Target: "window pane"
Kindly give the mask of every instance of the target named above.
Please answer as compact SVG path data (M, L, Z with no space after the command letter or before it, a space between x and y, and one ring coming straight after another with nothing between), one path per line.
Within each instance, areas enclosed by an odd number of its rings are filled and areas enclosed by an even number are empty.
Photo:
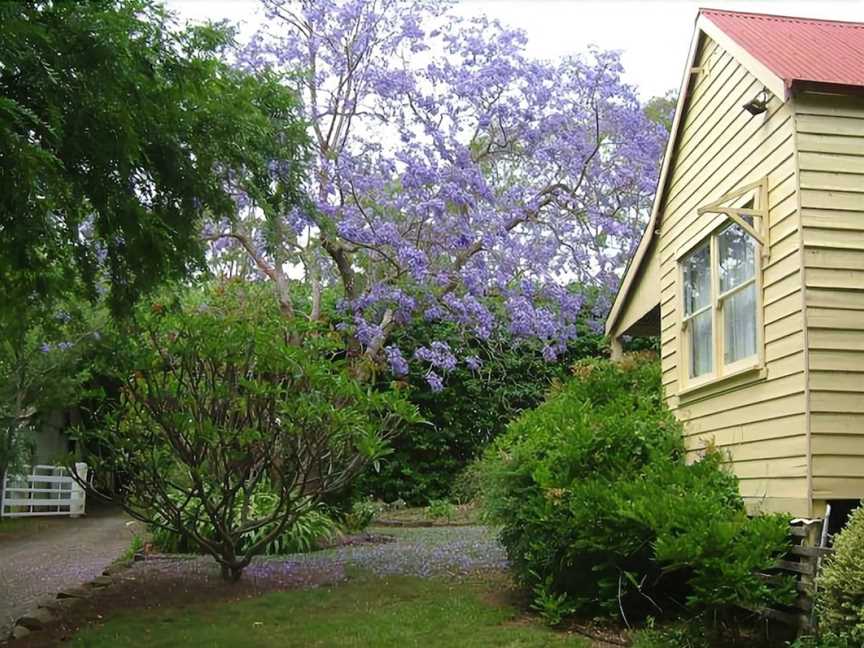
M725 300L723 304L725 342L724 361L728 364L756 354L756 313L755 284L751 284Z
M708 246L704 246L690 254L683 260L685 314L689 315L710 303L711 296L710 279L710 251Z
M709 373L712 369L712 310L708 310L694 317L689 323L690 351L690 377L694 378Z
M755 273L755 243L752 237L748 234L737 224L733 224L722 232L718 237L720 288L721 292L725 292L745 282L753 277Z

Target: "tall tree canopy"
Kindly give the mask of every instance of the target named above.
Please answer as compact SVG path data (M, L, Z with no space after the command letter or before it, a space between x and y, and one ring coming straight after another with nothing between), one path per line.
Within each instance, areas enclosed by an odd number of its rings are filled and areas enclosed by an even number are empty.
M252 195L264 210L284 213L295 199L305 153L306 129L297 119L297 96L273 73L248 74L222 60L233 39L230 30L212 25L180 30L163 8L150 0L95 0L80 3L24 0L0 5L0 277L5 303L45 303L54 290L81 286L93 293L101 277L110 287L112 303L120 308L160 281L205 265L200 230L203 215L229 219L236 213L235 194Z
M613 286L635 243L653 191L665 130L647 117L633 89L622 81L618 55L597 50L553 62L532 60L525 52L526 35L485 18L466 19L448 15L446 3L423 0L265 0L268 29L255 37L238 61L247 69L299 70L316 156L305 185L311 200L308 208L267 214L251 208L237 226L214 222L218 250L243 249L275 283L281 302L291 304L293 286L286 269L301 267L313 294L308 316L318 318L320 287L332 281L341 287L352 351L373 361L387 359L395 373L404 373L411 358L427 366L429 383L437 389L442 375L460 361L446 343L403 350L389 342L393 330L416 317L455 323L470 335L486 338L500 325L516 336L542 340L545 357L554 358L574 335L582 297L567 284Z

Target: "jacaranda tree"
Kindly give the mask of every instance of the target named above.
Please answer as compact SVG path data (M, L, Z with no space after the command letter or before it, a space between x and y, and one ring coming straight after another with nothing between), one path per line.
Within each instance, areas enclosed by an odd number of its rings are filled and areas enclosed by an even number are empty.
M574 336L583 296L564 284L613 287L624 262L631 254L653 192L665 129L646 115L633 89L623 82L618 54L596 50L554 62L532 60L525 52L526 35L489 19L450 16L447 3L428 0L265 0L268 28L255 36L236 61L247 69L297 72L316 155L305 181L309 204L286 212L260 211L252 198L239 225L215 220L208 232L215 256L249 254L248 268L271 278L283 309L294 315L296 285L306 283L312 294L306 317L319 319L321 288L334 283L343 293L344 326L356 366L387 360L395 375L406 373L408 361L420 362L433 389L461 358L444 342L406 350L392 343L392 332L417 316L458 325L465 333L485 340L500 326L512 336L539 340L545 358L554 359Z

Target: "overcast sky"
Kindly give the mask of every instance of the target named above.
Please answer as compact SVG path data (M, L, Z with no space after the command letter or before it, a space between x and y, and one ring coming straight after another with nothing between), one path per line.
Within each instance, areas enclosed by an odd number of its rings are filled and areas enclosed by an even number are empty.
M679 86L696 14L700 6L864 22L864 0L785 1L749 0L605 1L557 0L462 0L456 10L465 15L485 13L526 31L529 39L529 53L540 58L551 58L582 51L590 44L622 51L627 80L638 87L643 98L657 95ZM241 34L248 35L262 22L256 0L167 0L166 4L183 18L194 20L226 18L242 26Z

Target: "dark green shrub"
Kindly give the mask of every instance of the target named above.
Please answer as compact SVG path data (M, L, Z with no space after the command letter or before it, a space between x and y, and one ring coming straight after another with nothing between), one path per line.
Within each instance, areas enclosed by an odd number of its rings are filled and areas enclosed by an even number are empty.
M853 640L847 633L836 634L832 632L825 632L818 635L809 635L801 637L789 644L790 648L860 648L861 642Z
M826 565L819 578L819 593L817 603L820 631L826 634L835 634L838 646L841 640L849 640L849 645L864 646L864 509L858 508L851 515L844 529L836 536L834 544L835 553L826 561Z
M457 474L451 486L451 498L458 504L468 504L477 501L481 496L483 488L483 480L482 463L479 459L470 463Z
M393 452L381 462L379 470L368 470L358 485L359 493L387 501L403 499L411 506L424 506L432 500L453 497L451 490L457 475L471 462L478 458L489 443L503 433L508 423L524 411L537 406L544 398L551 384L567 376L569 366L579 358L605 353L603 338L587 330L569 346L567 353L552 363L543 359L541 345L504 335L487 340L466 341L454 325L421 321L398 333L393 340L394 345L407 349L428 345L434 340L447 341L460 358L472 356L480 359L481 367L474 371L463 362L447 374L444 389L438 392L431 390L426 381L424 368L417 363L401 385L425 422L407 427L391 442Z
M380 511L381 507L372 500L368 499L361 499L354 502L349 510L342 515L343 525L348 532L358 532L366 529Z
M452 520L456 513L456 508L449 500L443 499L439 499L435 500L431 500L425 511L426 516L433 519L443 519Z
M720 453L708 452L696 463L686 464L680 425L662 402L659 364L644 357L632 357L622 365L603 360L584 360L573 367L574 378L556 389L544 404L522 415L487 452L482 467L487 483L483 504L490 518L502 525L501 537L519 581L536 592L540 585L543 600L553 600L557 608L603 612L632 619L689 609L720 611L739 605L754 607L791 594L789 587L772 591L753 574L754 570L767 568L787 545L787 521L778 515L748 519L734 476L723 468Z
M285 529L294 529L329 496L343 491L365 468L387 454L387 440L399 427L416 422L416 409L395 393L376 392L352 377L339 354L338 334L300 320L287 320L272 300L260 300L257 286L230 281L180 298L140 306L136 314L139 334L132 338L126 365L135 371L117 369L122 389L116 410L103 429L80 430L82 445L107 449L103 456L87 455L94 472L118 475L118 486L109 496L135 518L191 539L220 563L225 580L237 581L253 556L284 537ZM302 345L294 342L306 332Z
M629 648L706 648L709 644L707 640L693 629L684 624L661 628L650 628L642 629L634 633L631 643Z

